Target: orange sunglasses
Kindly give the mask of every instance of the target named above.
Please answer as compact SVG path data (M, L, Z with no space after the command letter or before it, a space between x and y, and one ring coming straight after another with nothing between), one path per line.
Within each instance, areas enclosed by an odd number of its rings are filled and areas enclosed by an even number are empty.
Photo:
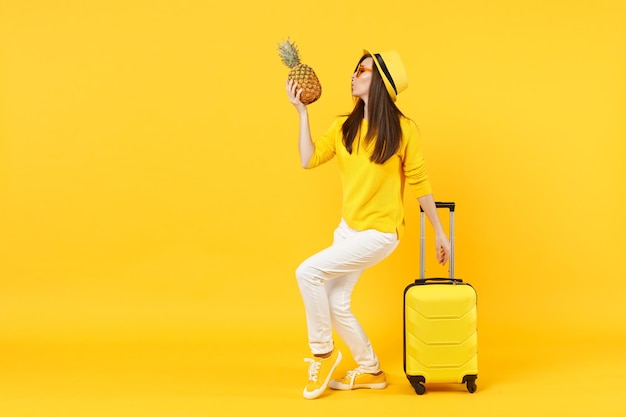
M365 72L372 72L373 70L369 68L362 66L364 65L359 65L356 70L355 73L356 78L358 78Z

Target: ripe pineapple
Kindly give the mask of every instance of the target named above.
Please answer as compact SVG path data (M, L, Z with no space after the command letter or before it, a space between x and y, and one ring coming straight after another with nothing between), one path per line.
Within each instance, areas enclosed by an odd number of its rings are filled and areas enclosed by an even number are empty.
M302 92L299 100L304 104L309 104L314 102L320 98L322 89L319 80L312 68L307 65L300 62L299 52L294 42L290 42L290 38L278 44L279 56L284 64L291 69L288 76L289 80L295 80L298 84L298 89L302 88Z

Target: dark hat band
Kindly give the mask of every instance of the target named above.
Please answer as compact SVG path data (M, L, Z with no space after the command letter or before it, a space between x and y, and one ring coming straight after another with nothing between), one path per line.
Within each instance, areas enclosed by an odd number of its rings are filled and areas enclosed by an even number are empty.
M374 55L377 60L379 64L381 69L393 88L395 93L398 94L397 89L389 71L383 59L380 54L376 53Z

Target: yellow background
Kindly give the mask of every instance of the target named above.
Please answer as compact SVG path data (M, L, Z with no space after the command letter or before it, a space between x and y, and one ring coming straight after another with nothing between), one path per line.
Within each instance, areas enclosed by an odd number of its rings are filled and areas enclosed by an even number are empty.
M626 112L626 7L621 0L329 1L59 1L5 0L0 7L0 415L13 416L407 415L409 409L421 415L624 415L623 385L626 372L625 164ZM410 87L399 97L398 106L421 127L424 154L437 199L457 201L457 275L472 283L479 292L479 391L471 396L460 387L431 387L424 397L416 397L402 372L402 290L417 274L418 205L408 194L407 234L396 253L364 275L354 295L354 307L379 354L391 384L384 392L330 392L315 402L301 399L307 351L303 310L293 270L306 257L328 244L340 213L340 191L335 162L310 172L300 169L297 154L297 116L283 91L287 71L275 53L276 43L287 36L298 42L304 61L314 67L323 85L322 100L310 106L312 135L322 134L336 115L351 110L349 79L363 48L398 50L407 66ZM429 275L446 274L431 263ZM354 365L346 358L340 372Z

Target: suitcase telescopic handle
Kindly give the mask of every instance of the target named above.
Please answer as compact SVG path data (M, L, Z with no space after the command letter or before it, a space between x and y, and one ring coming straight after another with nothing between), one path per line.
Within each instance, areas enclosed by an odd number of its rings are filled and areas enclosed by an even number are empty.
M450 240L451 249L449 263L449 279L452 283L456 283L454 279L454 245L455 241L454 236L454 224L455 202L435 202L436 208L443 208L449 210ZM420 280L425 280L425 213L420 205Z
M435 202L436 208L446 208L453 212L455 211L455 202ZM420 211L423 212L423 209L420 205Z

